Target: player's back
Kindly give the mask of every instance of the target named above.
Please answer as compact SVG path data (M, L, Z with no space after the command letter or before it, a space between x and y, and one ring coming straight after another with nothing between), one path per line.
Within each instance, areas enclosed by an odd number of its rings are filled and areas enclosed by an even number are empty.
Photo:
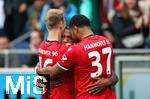
M60 60L65 51L68 49L69 45L60 43L56 41L43 41L40 46L39 49L38 53L39 57L39 59L41 66L47 67L48 66L52 66L56 64L56 61L57 63L59 59ZM62 75L59 77L58 77L60 81L61 85L55 88L51 88L47 90L50 90L50 99L72 99L72 94L73 90L72 92L73 88L72 90L73 87L71 87L72 85L72 83L69 83L72 81L71 77L65 74L63 75ZM48 79L50 80L49 77Z
M76 91L76 99L115 99L115 97L114 90L110 87L106 88L99 93L95 95L88 93L86 87L90 84L95 82L95 80L93 78L99 77L110 78L112 74L112 59L113 55L112 46L111 42L107 39L101 36L95 35L93 36L91 36L84 39L79 43L73 47L76 52L80 52L81 53L76 53L78 57L77 58L77 62L74 68L75 87Z

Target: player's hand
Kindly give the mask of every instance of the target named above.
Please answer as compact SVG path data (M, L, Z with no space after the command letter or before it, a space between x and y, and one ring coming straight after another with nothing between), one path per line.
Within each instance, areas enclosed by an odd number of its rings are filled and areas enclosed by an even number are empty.
M111 82L109 78L93 78L97 80L96 82L87 86L87 91L92 94L96 94L103 90L105 88L111 85Z
M42 68L39 67L38 66L36 71L38 75L39 73L39 75L42 74Z
M40 63L38 62L35 67L35 71L37 74L37 68L40 67Z
M41 73L42 75L43 70L42 72L43 68L39 65L41 64L37 63L36 68L36 73L40 75Z

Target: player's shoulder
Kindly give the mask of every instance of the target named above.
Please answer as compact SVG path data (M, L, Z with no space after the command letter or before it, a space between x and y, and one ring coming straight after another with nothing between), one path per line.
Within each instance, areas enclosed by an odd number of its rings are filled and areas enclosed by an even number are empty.
M61 46L61 48L63 48L67 49L73 45L75 44L71 43L62 43Z
M75 53L76 54L78 54L82 49L82 44L80 43L75 43L77 44L73 44L73 45L69 47L68 51L71 51Z
M109 39L103 36L98 35L94 35L94 37L99 39L100 40L109 40Z
M59 42L55 42L51 41L53 42L45 40L43 41L42 42L39 47L39 48L50 49L56 49L61 47L62 45L63 44Z
M78 47L79 49L78 44L72 43L71 45L67 46L67 51L65 52L75 52L77 49Z
M45 45L45 41L46 40L42 41L39 47L39 48L43 48Z
M103 36L95 35L98 39L98 41L104 41L108 44L112 44L112 42L107 38Z

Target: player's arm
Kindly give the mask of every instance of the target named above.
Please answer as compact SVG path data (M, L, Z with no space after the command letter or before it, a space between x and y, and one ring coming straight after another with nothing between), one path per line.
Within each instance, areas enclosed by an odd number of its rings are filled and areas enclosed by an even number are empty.
M114 71L113 70L111 78L95 78L97 81L94 83L87 86L87 90L89 93L96 94L103 90L104 89L109 86L113 86L118 82L118 78Z
M40 76L48 76L45 74L38 74L37 70L40 66L41 68L39 61L36 65L35 69L35 73L39 75Z
M67 52L65 52L65 53L60 61L56 62L58 63L53 66L43 67L45 68L38 67L37 69L37 73L40 74L49 74L51 78L53 78L57 77L57 75L61 74L65 71L66 71L74 65L76 60L77 60L76 56L77 57L75 53L76 53L74 49L70 48L69 48Z
M109 78L110 84L110 86L115 86L118 81L119 81L118 77L114 71L112 71L112 75L110 79Z
M60 68L59 63L55 64L54 66L50 66L42 68L41 67L37 67L37 74L40 75L50 75L50 78L56 78L57 76L58 75L64 72L64 71L68 71L66 69Z

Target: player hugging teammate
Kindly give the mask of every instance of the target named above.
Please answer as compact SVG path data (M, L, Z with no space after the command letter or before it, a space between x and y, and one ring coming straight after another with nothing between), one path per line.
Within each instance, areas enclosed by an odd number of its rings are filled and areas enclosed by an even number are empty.
M69 26L69 30L65 29L66 25L65 22L64 13L60 10L56 9L52 9L47 12L45 19L45 21L48 31L48 39L42 42L39 48L39 63L36 70L37 74L41 75L46 79L47 83L41 99L98 99L116 99L114 91L112 86L115 85L118 80L117 76L115 74L112 69L113 54L111 42L107 39L101 36L96 35L92 32L90 24L89 19L82 15L77 15L72 18ZM38 82L38 85L42 84L44 82ZM72 41L76 43L66 43ZM66 41L64 43L61 41Z

